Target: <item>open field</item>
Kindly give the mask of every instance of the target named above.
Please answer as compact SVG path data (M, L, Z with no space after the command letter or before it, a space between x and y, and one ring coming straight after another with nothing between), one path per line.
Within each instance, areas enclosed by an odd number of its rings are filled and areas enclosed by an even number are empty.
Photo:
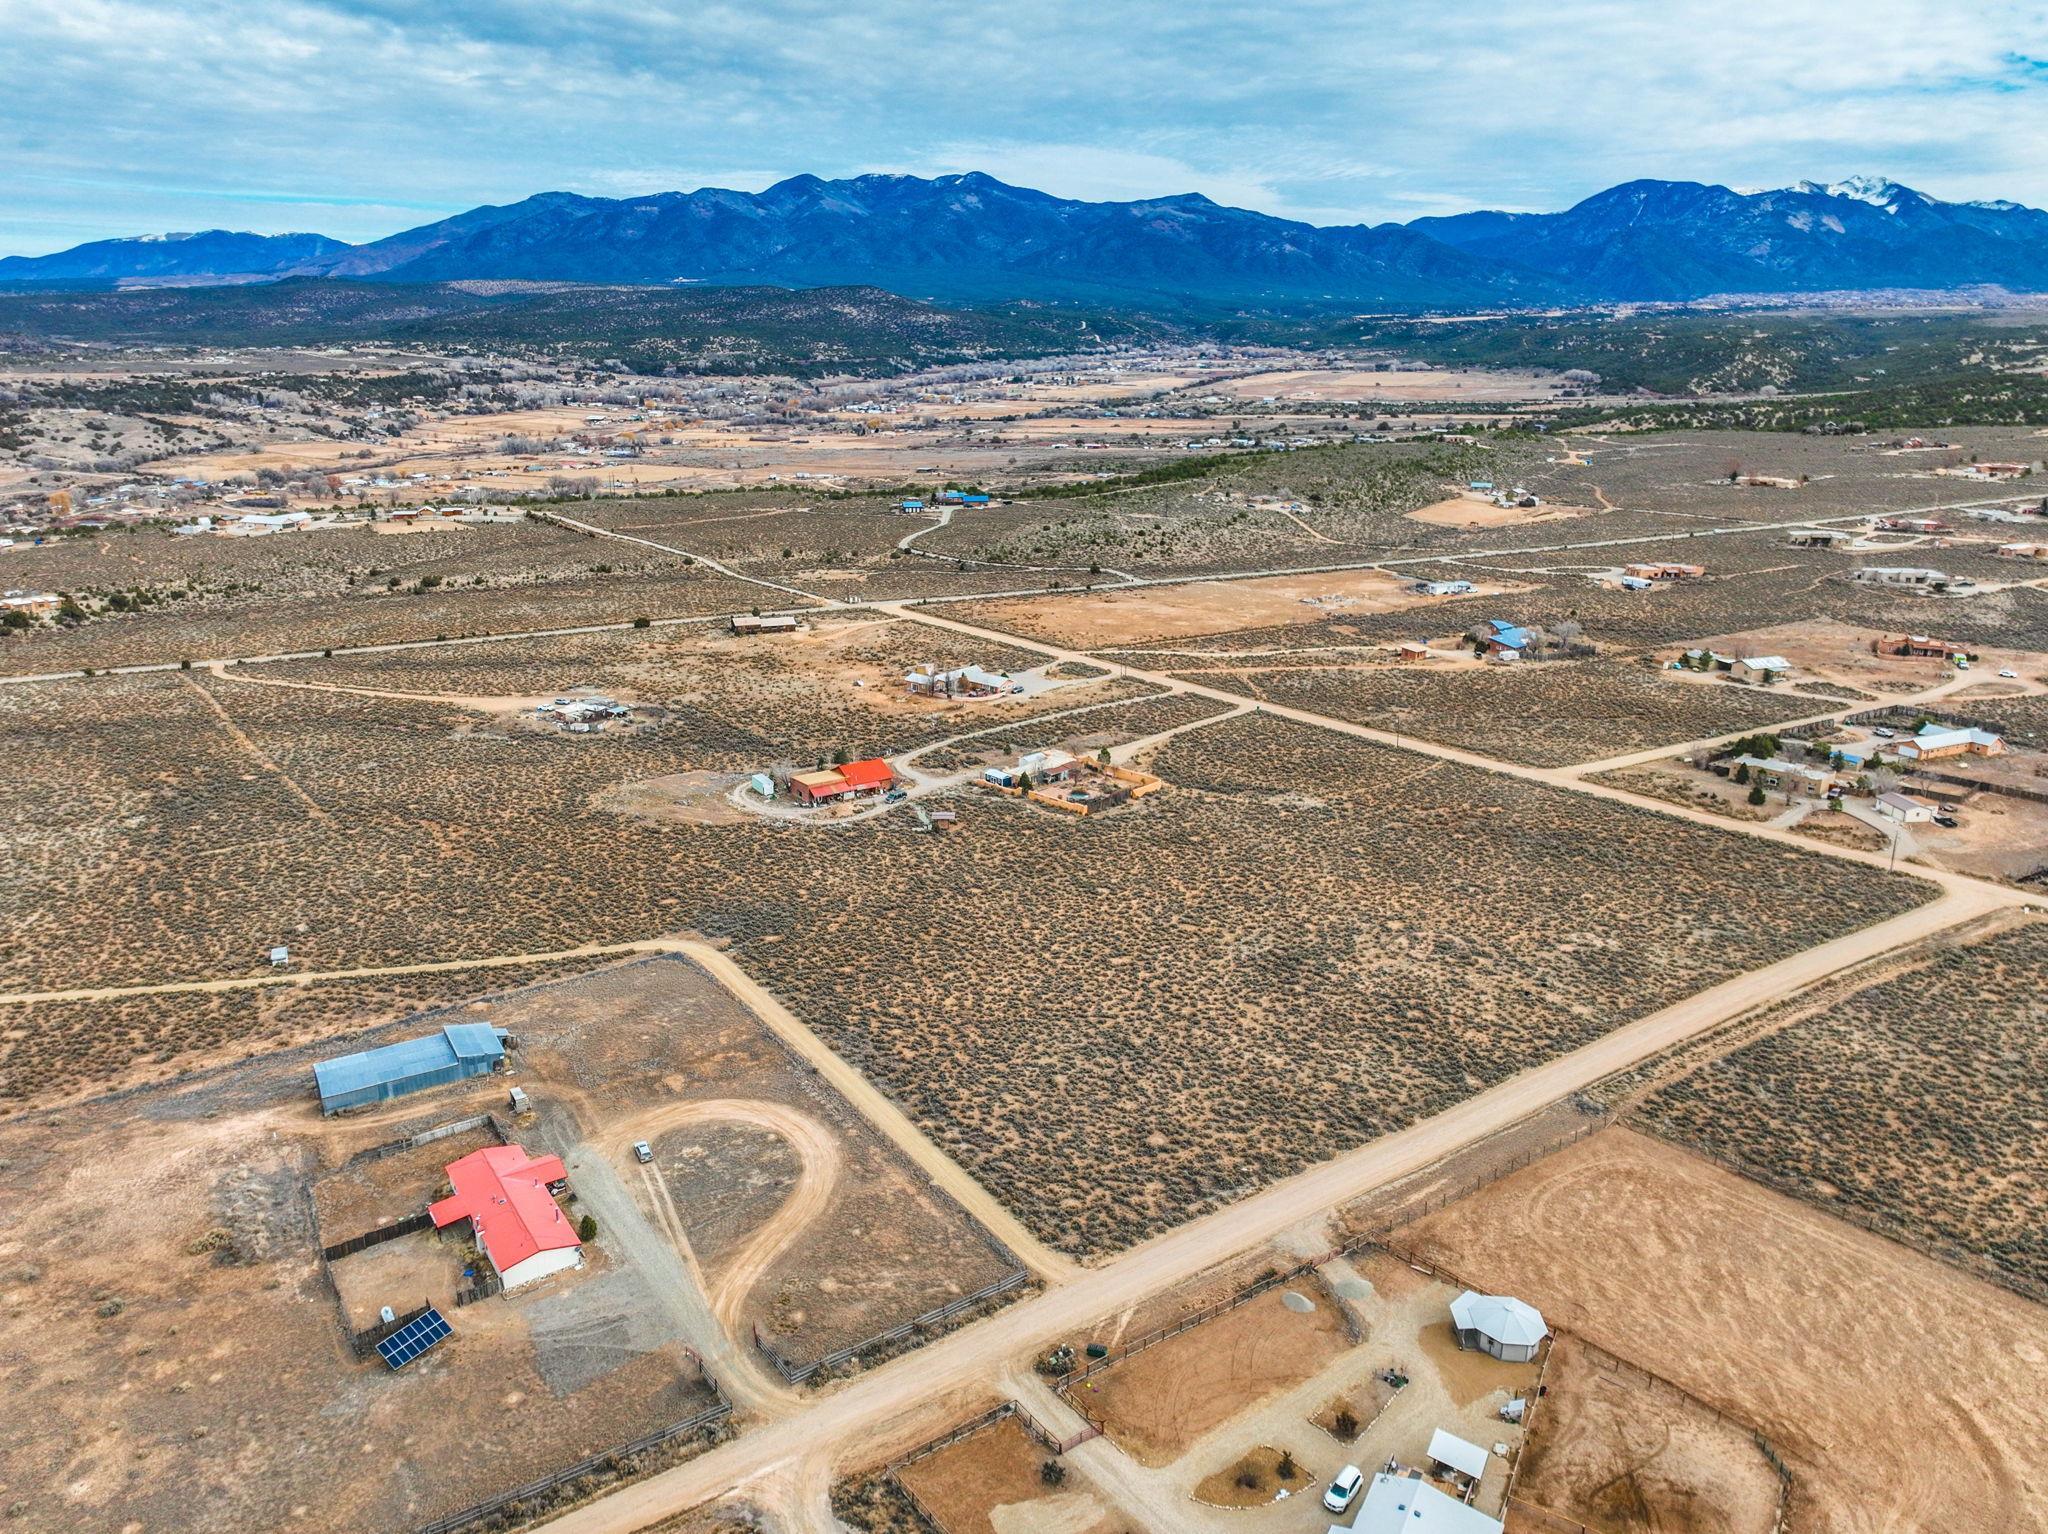
M1500 667L1444 663L1311 665L1290 669L1222 659L1214 669L1187 670L1184 656L1174 661L1176 675L1263 701L1284 704L1529 765L1563 766L1666 744L1754 729L1825 710L1824 701L1719 682L1678 678L1623 660L1543 661Z
M1333 368L1256 373L1218 381L1209 387L1213 392L1241 398L1289 400L1321 400L1359 404L1375 410L1384 402L1417 401L1439 404L1540 400L1554 396L1561 384L1555 376L1502 370L1473 370L1407 367L1399 369L1352 369Z
M1625 1370L1603 1366L1604 1355L1568 1333L1553 1339L1545 1375L1546 1397L1534 1414L1516 1488L1517 1497L1610 1534L1773 1534L1781 1492L1778 1476L1745 1431ZM1543 1520L1510 1515L1506 1523L1512 1534L1543 1534Z
M74 630L41 629L0 641L0 674L16 675L420 640L444 636L627 622L639 616L711 615L759 606L763 592L652 550L596 541L587 535L523 520L461 527L431 537L381 538L366 525L247 538L180 538L155 530L58 541L12 554L7 581L91 598L144 592L152 604L131 613L97 617Z
M1796 997L1778 1009L1785 1023L1733 1052L1718 1054L1654 1091L1633 1109L1635 1117L1660 1135L1697 1147L1777 1189L1985 1269L2037 1295L2048 1295L2048 1194L2037 1175L2041 1126L2048 1121L2048 1000L2048 924L2034 922L1961 946L1943 943L1924 952L1902 973L1888 972L1816 1013Z
M1310 575L1103 591L1082 595L966 603L949 614L962 619L1070 647L1098 649L1172 640L1245 628L1320 622L1350 614L1406 612L1443 601L1414 593L1413 582L1376 569ZM1512 589L1510 583L1496 582L1479 587L1482 594L1493 594ZM1429 620L1419 614L1414 621L1425 627Z
M2048 1354L2048 1312L1951 1268L1850 1227L1670 1146L1621 1130L1607 1130L1522 1170L1399 1233L1405 1243L1479 1286L1524 1297L1557 1322L1763 1430L1793 1472L1792 1527L1829 1534L1948 1526L2032 1534L2048 1527L2048 1493L2040 1483L2038 1446L2048 1421L2037 1379Z
M1112 1250L1417 1117L1668 1001L1923 900L1923 888L1629 809L1248 715L1173 740L1152 763L1173 787L1126 812L1078 822L982 795L963 800L973 824L957 837L900 840L860 826L843 853L809 872L802 901L764 894L750 913L729 905L714 930L734 938L736 958L885 1089L1045 1239L1071 1252ZM900 910L944 910L952 931L1002 935L975 965L960 965L911 926L871 921L859 893L880 886ZM1484 915L1501 908L1527 913L1513 928ZM1093 976L1085 1003L1069 987L1074 972Z

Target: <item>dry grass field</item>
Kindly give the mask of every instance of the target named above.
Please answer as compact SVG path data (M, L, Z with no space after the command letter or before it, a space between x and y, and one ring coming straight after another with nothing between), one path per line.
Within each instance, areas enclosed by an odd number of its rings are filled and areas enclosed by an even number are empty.
M1259 668L1257 662L1227 662L1203 671L1178 670L1173 674L1265 702L1283 704L1528 765L1561 766L1765 726L1821 711L1827 704L1724 683L1706 683L1664 675L1628 660L1527 662L1509 667L1419 664L1308 665L1298 669Z
M1953 1269L1842 1223L1673 1147L1621 1130L1607 1130L1511 1175L1400 1233L1401 1241L1478 1286L1524 1297L1557 1323L1678 1384L1712 1405L1762 1429L1794 1475L1791 1527L1820 1534L1864 1534L1945 1527L2036 1534L2048 1527L2048 1489L2041 1480L2039 1447L2048 1425L2040 1378L2048 1357L2048 1311Z
M2039 1179L2040 1139L2048 1108L2048 925L2037 921L1964 946L1940 945L1903 973L1889 973L1810 1016L1796 997L1781 1010L1792 1020L1750 1044L1708 1060L1646 1097L1634 1114L1656 1132L1716 1156L1772 1187L2010 1279L2039 1295L2048 1295L2048 1191Z
M1098 649L1148 644L1253 627L1315 623L1353 613L1410 612L1442 601L1415 594L1412 580L1370 569L1310 575L1100 591L1085 595L1002 600L963 604L949 610L949 616L1073 648ZM1507 583L1493 582L1480 588L1489 595L1508 589ZM1430 619L1418 612L1411 621L1426 627Z
M1748 1433L1692 1403L1604 1363L1603 1355L1568 1333L1553 1339L1544 1378L1547 1396L1535 1412L1517 1478L1516 1497L1609 1534L1774 1534L1781 1493L1779 1478ZM1506 1523L1511 1534L1543 1534L1551 1527L1540 1518L1510 1515Z
M951 838L897 838L863 825L803 877L800 894L762 887L749 909L733 901L713 930L734 938L736 956L847 1057L879 1081L945 1147L1047 1240L1073 1252L1113 1250L1410 1121L1682 995L1923 901L1925 888L1633 810L1249 715L1170 741L1152 764L1174 788L1126 811L1077 822L978 794L962 801L973 822ZM919 913L939 913L976 959L928 941ZM873 921L863 894L881 887L901 919Z
M760 588L718 576L675 557L523 521L410 538L383 538L368 530L295 533L258 538L179 538L152 532L48 544L9 564L8 581L81 594L142 590L157 594L158 604L130 614L98 617L74 630L45 629L0 641L0 674L9 675L278 653L633 621L637 617L693 616L748 610L766 595Z

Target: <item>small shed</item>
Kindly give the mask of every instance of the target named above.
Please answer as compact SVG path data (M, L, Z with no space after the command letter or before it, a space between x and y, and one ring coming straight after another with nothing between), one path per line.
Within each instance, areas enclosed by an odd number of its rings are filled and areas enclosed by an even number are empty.
M1460 1348L1480 1350L1507 1363L1532 1361L1549 1330L1540 1312L1521 1300L1507 1296L1484 1295L1467 1289L1449 1303L1453 1326Z
M286 967L290 961L290 955L288 947L283 945L270 947L267 954L268 961L271 967Z
M314 1071L323 1113L331 1114L490 1073L503 1062L507 1032L486 1023L445 1024L438 1033L316 1063Z
M1453 1473L1475 1483L1483 1479L1490 1458L1486 1449L1440 1428L1434 1430L1427 1451L1427 1458L1431 1465Z

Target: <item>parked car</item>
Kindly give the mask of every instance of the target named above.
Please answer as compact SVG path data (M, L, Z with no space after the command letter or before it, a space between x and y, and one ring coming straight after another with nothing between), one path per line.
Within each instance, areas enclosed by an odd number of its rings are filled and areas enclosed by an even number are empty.
M1946 829L1955 829L1959 827L1959 821L1953 816L1941 814L1937 814L1933 817L1933 823Z
M2002 679L2016 679L2018 674L2012 667L2004 667L1998 672L1998 676Z
M654 1158L650 1143L643 1140L634 1142L632 1148L636 1160L642 1164L651 1163Z
M1359 1494L1363 1483L1363 1472L1356 1465L1346 1465L1332 1480L1323 1497L1325 1507L1330 1512L1340 1514L1346 1511Z
M1873 736L1882 739L1890 739L1895 737L1896 731L1888 727L1878 726L1872 729Z

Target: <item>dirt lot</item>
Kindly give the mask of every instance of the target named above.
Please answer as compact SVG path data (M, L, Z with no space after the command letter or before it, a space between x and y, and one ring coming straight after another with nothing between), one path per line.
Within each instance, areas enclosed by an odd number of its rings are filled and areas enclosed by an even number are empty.
M1872 654L1871 641L1882 637L1879 631L1828 619L1814 619L1707 638L1700 645L1727 655L1784 655L1802 677L1821 682L1841 682L1882 695L1919 693L1956 675L1951 664L1935 657L1914 659ZM1971 642L1967 647L1981 658L1972 671L1993 679L2000 668L2009 666L2028 676L2040 667L2041 656L2025 651L1987 647ZM1944 636L1939 609L1929 609L1913 632Z
M1567 520L1594 514L1587 508L1544 502L1534 507L1501 506L1488 499L1473 495L1458 495L1438 501L1407 514L1411 520L1429 525L1451 528L1488 529Z
M1610 1534L1773 1534L1781 1493L1779 1478L1746 1431L1627 1370L1601 1366L1606 1357L1568 1333L1553 1342L1545 1378L1547 1396L1535 1411L1516 1486L1517 1497ZM1540 1519L1511 1516L1506 1521L1513 1534L1541 1534L1548 1526Z
M1266 397L1360 403L1374 409L1382 402L1417 401L1449 403L1533 400L1551 397L1559 386L1557 379L1540 374L1507 371L1412 368L1385 370L1331 368L1257 373L1204 386L1211 392L1255 399Z
M1109 1534L1123 1527L1070 1464L1060 1486L1047 1486L1039 1472L1050 1456L1012 1417L903 1469L899 1478L939 1522L942 1534Z
M973 604L972 620L1070 647L1095 649L1210 634L1246 627L1316 622L1346 613L1399 612L1443 601L1414 593L1414 582L1376 569L1323 574L1109 591L1082 596L1022 599ZM1513 589L1509 583L1497 582L1480 587L1485 594Z
M1287 1302L1287 1290L1277 1288L1214 1319L1144 1351L1074 1388L1073 1400L1103 1424L1107 1436L1144 1465L1160 1466L1173 1462L1208 1433L1274 1395L1306 1381L1350 1347L1340 1316L1318 1291L1313 1298L1324 1301L1303 1312Z
M1762 1429L1789 1463L1795 1478L1793 1527L1818 1531L1873 1531L1951 1527L2035 1534L2048 1526L2048 1490L2040 1483L2038 1450L2048 1419L2038 1381L2048 1357L2048 1313L1999 1289L1836 1221L1674 1148L1623 1130L1608 1130L1520 1171L1402 1232L1402 1239L1480 1286L1524 1297L1558 1322Z

